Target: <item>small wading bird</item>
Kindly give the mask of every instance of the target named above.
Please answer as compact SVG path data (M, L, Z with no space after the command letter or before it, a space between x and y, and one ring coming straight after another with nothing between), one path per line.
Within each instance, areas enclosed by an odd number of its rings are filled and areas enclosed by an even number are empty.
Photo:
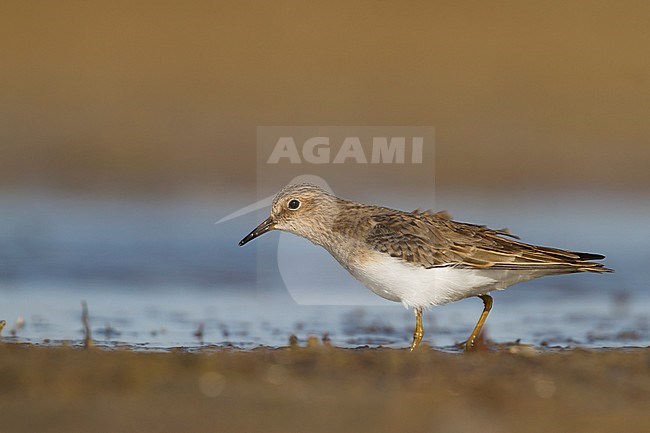
M418 346L423 337L422 316L423 309L477 296L483 300L484 309L474 329L465 344L466 351L472 349L492 306L491 291L504 289L514 284L545 276L582 272L612 272L601 264L591 261L603 259L602 255L569 251L523 243L505 229L495 230L483 226L453 221L446 212L433 213L416 211L406 212L383 207L363 204L339 198L312 184L297 184L285 187L276 195L268 218L239 242L240 246L269 231L275 229L293 233L325 248L345 269L377 295L392 301L401 302L405 307L414 309L416 321L411 350Z

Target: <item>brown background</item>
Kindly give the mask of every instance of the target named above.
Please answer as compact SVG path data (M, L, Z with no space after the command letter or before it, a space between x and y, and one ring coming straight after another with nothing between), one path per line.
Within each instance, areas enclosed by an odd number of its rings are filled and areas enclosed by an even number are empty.
M0 186L32 185L53 188L142 192L220 188L255 184L256 126L261 125L434 125L437 131L437 184L477 188L625 188L645 192L650 184L650 25L650 5L645 2L554 1L540 2L350 2L177 1L136 2L68 1L50 2L7 0L0 3L0 147Z

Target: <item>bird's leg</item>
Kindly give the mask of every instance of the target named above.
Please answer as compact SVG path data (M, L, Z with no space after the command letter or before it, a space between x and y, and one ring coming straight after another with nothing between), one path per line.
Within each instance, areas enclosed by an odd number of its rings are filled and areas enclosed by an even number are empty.
M476 339L480 333L483 326L492 307L493 302L493 298L489 295L485 294L479 296L482 300L484 304L484 309L474 329L465 344L465 351L470 351L474 349L474 344Z
M414 310L416 321L416 325L413 336L413 340L410 349L412 351L418 346L421 341L423 337L424 332L422 324L422 308L415 308Z

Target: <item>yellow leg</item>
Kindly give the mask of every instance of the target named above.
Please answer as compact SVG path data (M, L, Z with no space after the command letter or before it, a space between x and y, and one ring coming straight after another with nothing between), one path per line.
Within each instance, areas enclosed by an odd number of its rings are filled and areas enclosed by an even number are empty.
M413 336L413 340L410 349L412 351L418 346L421 341L423 337L424 332L422 324L422 308L415 308L414 310L416 321L416 325Z
M492 297L486 294L487 295L481 295L479 296L482 300L484 304L484 309L475 327L470 336L466 342L465 347L465 351L470 351L474 349L474 344L476 339L480 333L483 326L492 307L493 301Z

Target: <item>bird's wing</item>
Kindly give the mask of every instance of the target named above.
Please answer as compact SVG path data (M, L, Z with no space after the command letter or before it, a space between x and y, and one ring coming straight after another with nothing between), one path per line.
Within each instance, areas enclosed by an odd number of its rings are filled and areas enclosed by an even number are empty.
M370 220L371 226L365 240L377 250L427 268L442 266L453 266L483 269L489 268L502 269L546 269L561 272L573 272L586 271L603 272L610 271L601 264L588 261L604 258L599 255L531 245L512 239L506 239L505 236L514 237L506 230L495 230L484 226L457 222L445 217L438 217L434 214L424 212L410 213L396 211L392 213L384 213L373 215Z

